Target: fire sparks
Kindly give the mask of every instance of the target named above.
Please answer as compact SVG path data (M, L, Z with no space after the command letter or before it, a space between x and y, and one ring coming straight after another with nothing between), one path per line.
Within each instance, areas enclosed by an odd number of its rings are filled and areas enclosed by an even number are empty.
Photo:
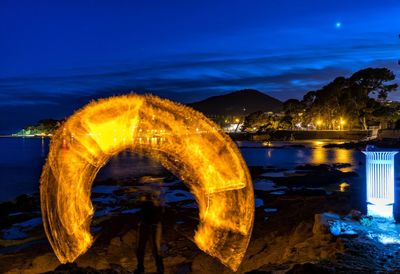
M194 239L199 248L218 259L233 270L237 270L243 258L250 240L254 216L254 198L251 180L247 167L237 148L228 136L202 114L182 105L156 97L131 94L92 102L71 116L53 136L48 157L42 173L40 187L42 216L46 233L56 255L62 263L72 262L80 255L86 252L94 241L89 229L94 210L90 199L92 183L101 167L105 165L109 158L124 150L140 151L156 159L185 182L195 196L198 204L200 220Z

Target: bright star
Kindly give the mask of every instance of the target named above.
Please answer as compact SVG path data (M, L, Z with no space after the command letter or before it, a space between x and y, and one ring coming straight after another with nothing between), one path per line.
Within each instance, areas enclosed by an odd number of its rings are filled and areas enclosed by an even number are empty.
M340 28L342 26L341 22L336 22L335 26L337 27L335 28Z

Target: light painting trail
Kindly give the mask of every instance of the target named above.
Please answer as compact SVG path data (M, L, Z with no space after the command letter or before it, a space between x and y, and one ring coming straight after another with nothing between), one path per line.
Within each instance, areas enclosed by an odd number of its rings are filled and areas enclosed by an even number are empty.
M366 154L366 169L367 191L367 203L368 215L393 219L393 205L395 201L394 198L394 157L397 152L395 151L370 151L368 150L363 152Z
M189 187L196 198L199 210L200 220L194 239L198 247L208 254L217 258L224 264L233 270L237 270L245 254L250 239L254 217L254 196L252 184L248 169L238 149L229 137L212 122L199 112L185 106L153 96L143 96L132 94L92 102L71 116L53 136L47 160L42 172L40 188L42 217L46 233L56 255L62 263L72 262L80 255L86 252L94 241L89 229L94 210L90 199L92 183L101 167L113 156L124 150L140 151L157 160L164 166L183 180Z

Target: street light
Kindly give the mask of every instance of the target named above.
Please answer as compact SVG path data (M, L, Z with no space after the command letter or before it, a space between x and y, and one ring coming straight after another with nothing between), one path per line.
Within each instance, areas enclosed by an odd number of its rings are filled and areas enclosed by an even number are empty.
M340 121L341 128L343 131L343 127L345 124L345 122L342 118Z
M322 126L322 121L321 120L317 120L316 125L317 123L317 128L321 129L320 128L321 124Z

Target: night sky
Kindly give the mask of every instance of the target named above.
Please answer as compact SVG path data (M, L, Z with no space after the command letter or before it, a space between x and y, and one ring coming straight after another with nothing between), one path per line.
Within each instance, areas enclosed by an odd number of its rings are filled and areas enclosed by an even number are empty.
M283 0L275 1L234 1L164 1L32 1L0 0L0 133L12 133L43 118L64 118L92 99L132 91L142 92L147 91L182 102L190 102L221 93L246 88L255 88L279 99L301 98L306 91L317 89L338 76L348 76L356 70L367 67L387 67L393 70L400 76L400 66L396 64L400 56L400 0L296 1ZM391 95L391 99L400 99L399 93Z

